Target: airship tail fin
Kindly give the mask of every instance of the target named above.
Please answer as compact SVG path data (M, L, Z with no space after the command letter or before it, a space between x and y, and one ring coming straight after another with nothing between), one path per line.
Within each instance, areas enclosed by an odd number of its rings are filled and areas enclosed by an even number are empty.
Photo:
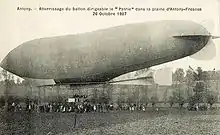
M147 74L145 73L141 74L136 77L132 79L127 79L114 81L110 81L111 84L115 84L128 85L153 85L155 83L159 85L168 86L172 85L172 69L170 68L163 68L161 69L156 70L154 71L150 71L152 72Z
M139 77L141 78L129 79L115 81L111 81L108 83L112 84L127 85L152 85L153 83L152 78L150 77Z
M204 39L204 43L205 42L207 41L206 45L201 50L190 56L192 58L198 60L213 60L211 59L215 58L216 54L216 47L213 41L215 39L220 38L220 36L213 36L210 34L206 35L183 35L173 36L174 38L178 38L188 40L193 40Z
M169 86L172 85L172 68L162 68L164 69L159 69L154 72L153 77L155 83L159 85Z
M191 39L201 37L205 37L215 39L220 38L220 36L214 36L210 34L205 35L203 34L198 35L200 34L194 34L196 35L192 34L183 35L185 34L181 35L176 35L172 37L176 38L189 39Z
M220 36L212 36L212 39L215 39L220 38Z

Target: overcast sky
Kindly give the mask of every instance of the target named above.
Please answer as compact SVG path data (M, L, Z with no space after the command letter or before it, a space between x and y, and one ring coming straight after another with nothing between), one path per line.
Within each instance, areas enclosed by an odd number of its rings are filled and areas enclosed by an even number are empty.
M220 2L217 0L185 0L181 1L173 0L128 0L121 2L118 0L95 0L91 1L81 0L0 0L0 14L1 18L0 23L0 61L6 56L8 52L24 42L38 38L56 36L70 34L82 33L104 28L130 23L151 21L154 20L191 20L203 24L213 35L220 36L220 28L219 24L220 10ZM190 7L198 7L203 9L199 12L133 12L128 12L126 16L117 16L108 17L98 16L96 17L92 16L92 12L46 12L32 10L31 12L23 11L17 11L17 7L22 7L39 8L40 6L45 7L83 7L116 7L114 6L123 7L136 7L143 8L149 7L149 8L183 7L181 8ZM205 69L212 70L213 68L220 69L220 39L213 41L216 45L217 49L216 57L210 61L195 60L188 57L183 59L168 63L162 66L178 68L186 68L190 65L194 67L200 66Z

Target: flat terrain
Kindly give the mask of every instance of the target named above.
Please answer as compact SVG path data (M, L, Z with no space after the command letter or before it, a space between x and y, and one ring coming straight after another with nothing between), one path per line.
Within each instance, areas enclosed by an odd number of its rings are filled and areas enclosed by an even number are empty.
M76 119L76 126L75 123L75 113L30 113L32 114L24 113L6 113L8 114L1 113L0 118L0 134L9 135L15 134L24 135L35 135L50 135L59 134L72 135L79 134L83 135L86 134L91 135L95 134L99 135L106 134L112 135L117 134L133 135L134 134L184 134L182 135L189 134L205 134L203 135L212 134L220 134L220 111L207 111L191 112L184 110L173 109L162 110L158 110L160 111L148 110L145 112L141 112L133 111L135 112L123 111L118 112L98 113L91 113L77 114Z

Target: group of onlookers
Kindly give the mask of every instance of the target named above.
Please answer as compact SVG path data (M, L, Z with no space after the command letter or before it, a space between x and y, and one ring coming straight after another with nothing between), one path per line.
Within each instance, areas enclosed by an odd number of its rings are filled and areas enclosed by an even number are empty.
M123 103L116 103L112 104L98 103L80 102L76 103L60 102L49 102L43 103L29 102L25 103L21 102L22 103L16 102L12 102L7 104L7 111L14 112L37 112L41 113L43 112L47 113L54 112L60 112L64 113L71 112L81 113L90 112L100 112L119 111L146 111L148 107L147 104ZM196 104L192 106L188 105L187 108L190 111L208 110L209 108L209 106L205 104L206 105L200 105ZM159 108L155 106L151 106L156 110L160 109ZM5 108L6 105L1 108Z
M48 112L46 113L53 112L63 112L61 113L68 112L75 112L79 113L92 112L107 112L115 110L119 111L124 110L134 111L135 110L140 110L145 111L146 109L146 105L142 104L137 105L135 104L113 104L95 103L90 103L86 102L76 103L60 102L55 102L37 103L33 102L23 103L19 103L13 102L8 104L8 111L13 112Z

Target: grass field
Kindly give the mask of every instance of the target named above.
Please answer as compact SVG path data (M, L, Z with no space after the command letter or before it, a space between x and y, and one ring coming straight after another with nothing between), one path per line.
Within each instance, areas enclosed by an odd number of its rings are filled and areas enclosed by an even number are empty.
M154 110L147 110L147 112L135 112L123 111L119 112L97 113L91 113L77 114L76 121L76 127L74 127L75 121L75 113L33 113L29 114L25 113L6 113L8 114L1 113L0 118L0 134L5 135L27 135L35 135L49 135L60 134L71 135L80 134L82 135L87 134L91 135L96 134L100 135L107 134L111 135L118 134L132 135L137 134L193 134L205 134L203 135L212 134L220 134L220 112L218 111L191 112L184 110L181 111L177 109L167 110L152 111Z

